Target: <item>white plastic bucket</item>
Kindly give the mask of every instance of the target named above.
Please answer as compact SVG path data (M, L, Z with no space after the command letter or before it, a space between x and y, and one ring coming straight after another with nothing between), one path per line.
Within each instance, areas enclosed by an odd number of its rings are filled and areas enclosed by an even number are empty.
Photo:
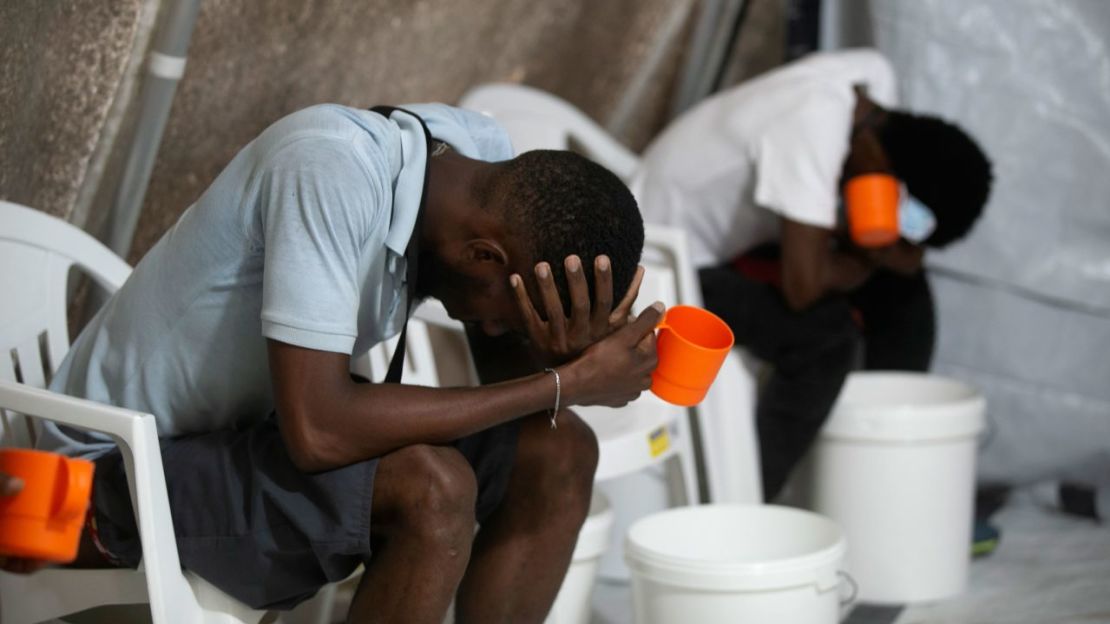
M841 529L831 520L803 510L769 505L707 505L672 509L641 519L629 529L625 543L626 558L632 573L632 588L636 621L640 624L670 624L691 622L710 624L743 622L809 624L834 624L839 620L839 573L846 548Z
M590 620L590 608L592 592L597 575L600 558L609 547L614 521L614 513L607 499L595 489L588 517L580 531L569 568L545 624L587 624Z
M846 567L859 585L859 600L878 603L902 603L943 599L961 593L966 586L970 554L977 436L984 426L985 401L978 391L967 384L937 376L913 373L855 373L850 376L815 446L810 465L810 508L837 521L843 527L850 547Z
M637 521L652 514L665 510L673 506L669 496L666 467L664 463L656 463L634 472L600 482L595 483L595 492L600 491L610 503L613 509L615 529L613 535L622 536ZM631 574L625 561L623 544L617 544L603 554L598 570L599 577L605 581L620 584L630 583Z

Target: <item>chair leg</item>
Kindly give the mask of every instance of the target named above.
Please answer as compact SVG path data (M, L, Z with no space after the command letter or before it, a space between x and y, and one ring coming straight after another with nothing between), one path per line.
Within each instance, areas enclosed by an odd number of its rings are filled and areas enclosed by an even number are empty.
M697 464L690 427L680 424L675 428L677 431L673 443L676 447L673 455L666 468L671 501L672 505L698 505L701 501Z

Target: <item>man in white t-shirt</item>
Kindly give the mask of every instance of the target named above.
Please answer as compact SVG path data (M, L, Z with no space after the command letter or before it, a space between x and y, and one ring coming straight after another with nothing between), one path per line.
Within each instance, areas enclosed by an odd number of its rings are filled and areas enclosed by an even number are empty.
M638 287L644 230L635 200L618 178L593 162L569 152L533 151L514 158L506 134L491 118L438 103L369 111L334 105L313 106L278 121L245 147L135 268L128 280L80 334L50 385L53 390L155 414L181 565L255 609L288 609L365 564L366 569L348 620L441 623L453 598L459 622L541 622L556 596L590 502L598 446L591 430L566 407L577 405L622 405L650 386L659 303L631 322L628 315ZM349 374L351 358L401 331L411 306L423 296L437 297L451 315L466 324L482 387L430 388L390 383L360 383ZM122 456L111 439L66 427L47 426L39 446L95 459L94 495L78 565L135 567L143 557ZM27 571L27 561L4 561L3 568Z
M705 100L669 125L644 153L642 166L632 184L646 221L681 227L689 233L690 252L699 271L706 306L728 322L738 342L772 365L773 373L762 390L757 411L764 494L771 501L816 435L856 358L862 328L865 368L926 370L932 355L934 324L931 296L921 265L923 246L942 247L968 233L989 196L991 165L974 141L959 129L940 120L896 111L896 83L891 65L875 50L855 50L811 55ZM903 183L902 238L880 249L862 249L849 241L839 211L842 184L864 173L891 173Z

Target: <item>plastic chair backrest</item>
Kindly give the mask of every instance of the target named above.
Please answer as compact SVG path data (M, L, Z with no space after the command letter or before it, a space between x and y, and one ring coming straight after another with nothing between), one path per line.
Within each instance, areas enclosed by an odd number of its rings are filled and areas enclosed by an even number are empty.
M437 371L434 351L428 329L425 323L419 319L409 318L406 340L406 349L402 380L404 384L434 387L439 385L439 377ZM394 337L373 347L366 353L352 360L352 372L377 383L382 382L387 372L399 338Z
M100 286L110 292L120 288L132 269L103 244L71 224L36 210L0 200L0 268L0 298L5 302L0 308L0 379L18 382L44 389L68 350L67 293L70 269L75 267L86 273ZM0 416L0 446L31 446L34 441L34 429L27 417L3 412Z
M652 258L646 254L642 261L645 271L638 298L633 310L637 314L647 306L656 301L662 301L668 308L680 303L681 299L676 288L675 271L663 258Z
M177 556L154 419L150 416L45 391L5 392L5 405L19 405L18 411L79 426L81 422L121 440L128 450L123 454L144 551L140 571L50 569L29 576L0 573L5 619L33 618L39 611L62 614L102 605L150 602L154 622L202 622L226 624L256 623L265 613L251 610L190 573L183 573ZM103 244L73 225L39 211L0 200L0 379L11 382L16 390L26 385L44 389L68 349L67 299L69 270L79 268L110 294L120 288L132 269ZM32 419L9 410L0 409L0 445L31 446L35 440ZM23 610L16 596L28 596Z
M680 229L668 226L655 224L645 224L645 245L641 262L645 267L645 281L648 273L653 269L657 272L665 271L665 277L669 281L668 287L673 293L673 300L663 300L668 306L678 304L701 306L702 302L699 284L688 253L685 232Z
M534 88L508 83L480 85L466 93L460 101L460 106L493 116L505 128L510 136L517 154L534 149L567 149L584 155L607 167L627 183L639 165L639 158L616 140L600 126L572 105L555 96Z

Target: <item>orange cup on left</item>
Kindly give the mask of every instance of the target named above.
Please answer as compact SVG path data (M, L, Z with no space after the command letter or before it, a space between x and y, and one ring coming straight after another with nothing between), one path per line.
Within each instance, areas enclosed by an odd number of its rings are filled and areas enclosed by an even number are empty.
M94 466L92 462L41 451L8 448L0 450L0 473L20 478L24 483L22 491L13 496L0 496L0 554L61 563L72 562L76 557L82 528L90 500Z
M707 310L687 305L679 305L668 308L658 327L659 331L656 343L658 365L652 376L652 392L661 399L678 406L694 406L704 399L718 372L734 343L733 334L725 322Z

